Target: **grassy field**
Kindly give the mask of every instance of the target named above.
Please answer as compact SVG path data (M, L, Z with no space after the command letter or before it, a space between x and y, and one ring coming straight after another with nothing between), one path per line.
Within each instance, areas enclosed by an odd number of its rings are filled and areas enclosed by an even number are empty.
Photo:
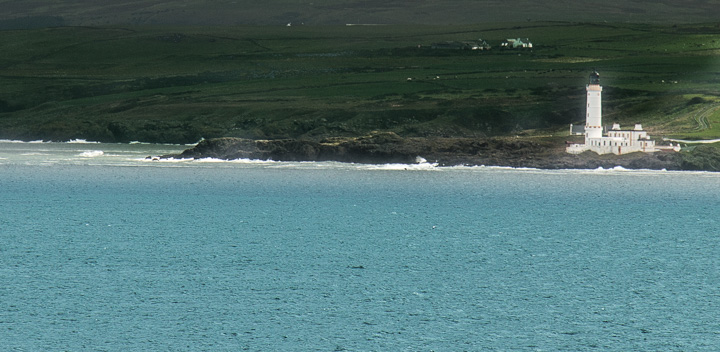
M315 0L311 1L281 0L252 1L246 0L186 0L180 1L162 0L125 1L99 0L0 0L0 29L59 26L196 25L284 25L288 23L314 25L343 25L349 23L380 24L415 24L448 25L495 22L554 21L610 22L619 23L698 23L716 21L720 16L720 0L670 0L648 1L606 0L601 2L585 0L563 1L547 1L525 0L502 1L450 0L439 1L421 0L412 1L396 0Z
M0 32L0 138L65 140L75 138L109 141L193 142L203 137L234 136L253 138L315 138L357 135L374 130L388 130L406 136L546 135L564 133L568 124L584 122L585 84L593 67L602 74L605 123L642 123L653 134L684 138L720 138L720 27L716 24L665 26L603 23L525 22L513 24L430 26L291 26L187 27L68 27ZM480 37L494 47L488 51L431 49L435 42L476 40ZM506 38L529 37L534 49L510 50L498 46Z

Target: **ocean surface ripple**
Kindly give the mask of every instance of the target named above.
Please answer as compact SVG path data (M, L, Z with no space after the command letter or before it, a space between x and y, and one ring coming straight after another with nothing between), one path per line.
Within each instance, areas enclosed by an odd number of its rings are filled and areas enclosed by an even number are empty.
M182 148L178 146L154 146L0 143L0 199L5 208L0 214L0 341L8 351L477 351L715 351L720 344L720 269L717 210L720 206L720 174L710 173L610 170L555 171L397 165L359 165L332 163L153 161L144 157Z

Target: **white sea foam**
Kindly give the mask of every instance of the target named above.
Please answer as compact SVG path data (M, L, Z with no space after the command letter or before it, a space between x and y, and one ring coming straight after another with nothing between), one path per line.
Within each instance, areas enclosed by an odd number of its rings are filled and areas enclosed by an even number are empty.
M279 162L271 160L249 159L245 158L233 159L230 160L214 158L198 158L196 159L179 159L177 160L192 161L198 163L223 163L246 164L262 164L275 163L279 163Z
M184 144L163 143L154 143L138 141L130 141L130 142L126 144L132 145L136 145L155 146L184 146L182 147L189 146L196 146L197 144L198 143Z
M92 141L88 141L84 139L74 139L66 142L66 143L71 144L98 144L101 142Z
M193 159L194 162L203 163L224 163L229 162L228 160L224 160L215 158L200 158L198 159Z
M100 150L94 150L92 151L85 151L79 154L80 157L91 158L102 156L104 155L104 152Z
M628 169L624 167L620 166L615 166L615 167L605 169L605 168L601 167L595 168L597 169L592 169L592 171L599 172L605 172L609 173L616 172L630 172L628 173L637 172L657 172L660 170L644 169Z
M607 169L601 166L600 166L596 169L592 169L595 171L602 172L621 171L626 171L629 170L621 166L617 166Z
M20 140L0 139L0 143L17 144L35 144L46 143L50 143L52 142L47 142L43 140L25 141Z
M438 163L420 163L418 164L368 164L360 167L364 169L377 170L434 170L438 168Z
M259 160L245 159L241 159L227 160L215 158L201 158L197 159L193 159L194 162L199 163L252 163L263 162Z
M490 169L507 170L527 171L536 171L541 170L541 169L529 167L519 167L501 166L483 166Z
M271 160L249 159L244 159L240 158L242 159L237 159L229 160L228 162L232 163L253 164L275 164L279 163L279 162Z
M149 158L135 159L135 160L147 162L152 162L171 163L185 163L193 161L195 159L189 158L167 158L151 157L153 158Z

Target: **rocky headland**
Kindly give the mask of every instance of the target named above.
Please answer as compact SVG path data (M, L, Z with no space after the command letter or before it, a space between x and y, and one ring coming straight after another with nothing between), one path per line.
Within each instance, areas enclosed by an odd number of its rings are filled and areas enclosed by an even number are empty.
M392 163L403 163L412 164L422 160L442 166L475 165L521 167L547 169L586 169L622 167L630 169L648 169L720 171L720 154L716 148L701 146L682 152L633 153L624 155L598 155L592 152L573 155L565 153L565 146L556 139L500 137L486 138L404 138L392 132L378 132L360 137L329 138L319 141L289 139L271 140L257 140L227 137L203 140L196 146L180 154L166 157L184 158L251 159L285 161L330 161L379 164Z

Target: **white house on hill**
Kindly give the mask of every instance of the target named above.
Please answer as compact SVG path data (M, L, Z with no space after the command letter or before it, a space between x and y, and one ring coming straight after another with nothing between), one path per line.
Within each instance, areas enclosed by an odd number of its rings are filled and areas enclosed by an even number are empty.
M534 46L533 45L528 38L523 39L521 38L518 38L514 39L508 39L502 43L501 42L501 47L514 48L531 48Z

